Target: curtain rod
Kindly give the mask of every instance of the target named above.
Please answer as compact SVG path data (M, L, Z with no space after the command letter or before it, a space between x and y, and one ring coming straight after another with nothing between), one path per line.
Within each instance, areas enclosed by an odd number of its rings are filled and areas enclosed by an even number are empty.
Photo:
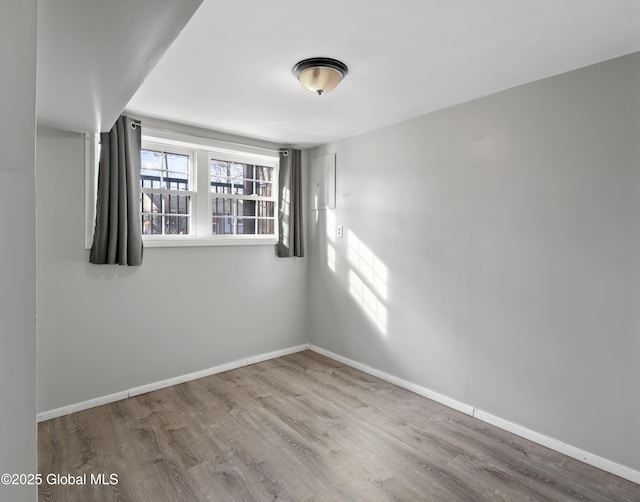
M216 140L216 139L204 136L196 135L189 133L184 133L171 129L159 127L149 126L149 129L154 130L172 133L185 134L194 138L218 141L220 141L231 145L243 147L248 147L263 150L270 152L279 153L286 157L289 155L290 149L286 148L273 149L262 147L227 141L223 140ZM134 119L132 119L131 127L134 129L138 127L142 127L142 121Z

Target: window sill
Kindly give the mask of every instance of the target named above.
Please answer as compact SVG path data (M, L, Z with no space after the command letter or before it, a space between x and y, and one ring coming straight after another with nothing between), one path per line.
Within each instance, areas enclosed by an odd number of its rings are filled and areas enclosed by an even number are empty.
M273 245L277 244L278 238L273 236L257 237L248 237L226 236L199 238L195 237L165 237L160 238L156 237L143 237L143 244L145 248L160 247L192 247L215 246L258 246Z

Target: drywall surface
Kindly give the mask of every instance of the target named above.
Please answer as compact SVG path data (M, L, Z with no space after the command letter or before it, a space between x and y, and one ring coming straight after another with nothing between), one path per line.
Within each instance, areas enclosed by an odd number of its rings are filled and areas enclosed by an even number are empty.
M0 474L33 473L37 472L36 453L35 376L36 372L35 239L35 114L37 2L33 0L5 0L0 5L0 112L0 251ZM6 486L2 483L0 487L0 500L24 501L36 499L35 486Z
M311 150L309 159L336 153L337 183L336 209L309 213L310 269L309 274L311 342L318 346L425 387L502 418L636 470L640 468L640 206L640 57L637 53L524 86ZM344 238L336 237L337 226L343 226Z
M55 2L41 2L38 31L38 56L37 111L38 123L75 131L91 131L110 130L123 109L201 4L203 0L141 0L121 3L79 0L59 0Z
M38 131L37 149L38 225L38 411L43 412L216 366L250 356L294 346L308 341L306 330L306 263L304 259L281 259L275 257L274 246L238 246L175 248L145 248L143 264L139 267L90 264L84 246L84 135L42 127Z

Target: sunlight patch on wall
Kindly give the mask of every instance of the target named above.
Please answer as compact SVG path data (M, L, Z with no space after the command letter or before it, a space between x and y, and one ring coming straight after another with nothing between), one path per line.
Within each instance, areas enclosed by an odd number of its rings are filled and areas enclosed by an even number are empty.
M349 273L349 291L352 296L381 332L382 334L386 334L387 324L387 310L383 303L379 300L375 294L352 269Z
M327 264L330 270L334 272L336 271L336 254L335 249L331 244L327 244Z
M370 284L383 300L387 300L387 291L388 269L365 244L360 241L354 233L350 231L348 234L348 258L354 268L362 278Z
M347 256L352 267L349 273L349 290L351 295L381 332L383 334L387 334L387 309L384 303L387 299L388 291L388 269L384 264L353 232L348 231L348 247Z

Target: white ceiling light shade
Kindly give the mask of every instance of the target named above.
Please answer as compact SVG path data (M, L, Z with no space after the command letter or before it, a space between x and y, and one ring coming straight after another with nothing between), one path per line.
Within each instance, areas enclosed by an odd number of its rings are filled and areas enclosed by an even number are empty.
M347 66L340 61L334 59L321 57L316 57L303 60L297 63L292 70L294 74L306 89L319 95L330 92L335 89L348 72Z

